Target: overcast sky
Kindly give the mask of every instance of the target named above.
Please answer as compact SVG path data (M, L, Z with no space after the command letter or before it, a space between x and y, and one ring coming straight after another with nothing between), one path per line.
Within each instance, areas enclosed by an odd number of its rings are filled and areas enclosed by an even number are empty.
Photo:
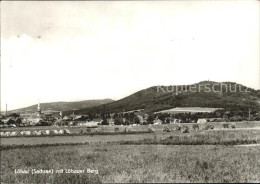
M10 110L35 104L40 100L40 102L67 101L110 98L117 100L147 87L158 85L190 84L204 80L220 81L233 81L256 89L260 89L259 72L259 1L165 1L161 2L155 1L128 2L124 1L101 2L95 1L86 2L82 1L38 2L34 1L26 2L19 2L3 1L1 5L1 106L4 111L6 102Z

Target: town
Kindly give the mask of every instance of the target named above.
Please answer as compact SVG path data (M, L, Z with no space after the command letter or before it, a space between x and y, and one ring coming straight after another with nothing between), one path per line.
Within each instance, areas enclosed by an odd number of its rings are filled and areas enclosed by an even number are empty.
M0 116L0 127L3 128L13 127L46 126L63 126L67 127L74 126L92 128L97 128L98 126L107 125L112 126L117 125L126 126L153 125L165 124L188 123L193 123L222 122L230 122L253 121L259 121L260 117L258 112L251 113L249 108L248 114L241 112L235 115L227 111L223 111L223 108L214 108L192 107L178 107L166 110L164 110L152 113L149 114L145 113L145 109L139 109L130 111L115 113L86 114L77 114L63 115L62 111L49 110L41 111L40 103L38 103L38 106L35 112L29 113L20 113L22 114L14 113L6 113Z

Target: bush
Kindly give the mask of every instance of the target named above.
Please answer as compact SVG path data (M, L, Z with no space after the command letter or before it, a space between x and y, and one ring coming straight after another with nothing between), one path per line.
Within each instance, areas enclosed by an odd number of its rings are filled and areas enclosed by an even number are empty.
M229 128L229 125L226 123L222 125L224 129L225 128Z
M182 130L182 126L180 125L179 124L176 128L176 131L181 131Z
M195 129L199 130L199 125L197 124L193 124L192 128L195 130L197 130Z
M182 129L182 133L189 133L189 128L187 126L183 126Z
M83 133L83 129L80 129L80 132L78 133L82 134Z
M171 132L171 131L167 125L165 126L164 127L163 131L167 132Z
M170 124L170 121L168 117L166 120L166 124Z
M130 125L130 122L127 120L125 120L124 124L126 125Z
M149 124L153 124L153 122L155 119L154 115L149 115L147 119L147 123Z
M236 128L236 127L234 123L233 123L229 126L234 129Z
M106 120L108 119L104 119L103 121L102 119L101 125L109 125L108 121Z
M114 120L114 124L116 125L120 125L124 123L123 122L121 118L115 118Z
M148 132L155 132L154 128L153 127L149 125L148 128Z
M133 120L135 124L140 124L140 120L138 116L135 116Z
M214 126L210 124L207 124L204 129L206 130L213 129L214 129Z
M115 127L114 131L117 132L119 131L119 128L117 127Z

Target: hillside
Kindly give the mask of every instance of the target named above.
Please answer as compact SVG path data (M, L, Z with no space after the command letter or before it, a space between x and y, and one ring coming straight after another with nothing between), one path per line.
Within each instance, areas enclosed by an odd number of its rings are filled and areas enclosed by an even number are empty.
M137 109L144 109L148 112L153 112L170 108L179 107L206 107L223 108L228 110L232 109L243 110L248 110L249 107L254 111L260 111L260 90L256 90L231 82L225 82L221 83L209 81L202 81L202 82L194 84L187 86L187 90L185 92L185 86L182 92L180 93L182 86L162 86L159 91L157 86L152 87L142 90L120 100L116 101L106 104L88 108L84 108L73 112L80 114L91 113L112 112L119 112L132 110ZM191 91L192 87L196 86L196 90ZM206 89L210 88L212 90L210 92ZM67 111L68 114L73 111ZM221 88L223 92L219 92ZM175 94L177 90L178 94ZM167 87L169 89L167 92ZM236 92L231 92L236 90ZM165 91L161 90L164 89Z
M42 111L46 110L65 111L74 110L78 109L87 108L104 104L109 103L114 101L111 99L101 99L99 100L90 100L71 102L60 102L42 103L40 104L41 108ZM31 106L19 109L14 110L11 112L35 112L37 108L37 104Z

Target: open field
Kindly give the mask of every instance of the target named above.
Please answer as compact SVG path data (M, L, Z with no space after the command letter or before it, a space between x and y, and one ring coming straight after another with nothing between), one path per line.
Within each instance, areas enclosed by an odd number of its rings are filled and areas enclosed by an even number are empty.
M128 183L139 182L212 182L260 182L260 147L213 146L205 145L200 146L144 145L114 145L102 144L100 145L55 146L55 150L52 146L40 148L26 148L2 151L1 159L2 179L2 183L65 183L88 183L92 182L97 183L128 182ZM54 169L55 172L58 169L83 169L87 170L87 168L98 170L98 174L90 174L86 173L78 174L67 174L63 173L45 174L14 174L14 169Z
M178 144L194 145L213 144L219 144L223 145L227 144L231 145L244 144L260 143L260 129L254 129L256 130L248 129L230 129L226 130L199 130L197 131L193 130L189 133L182 133L178 131L166 132L161 131L157 131L153 133L124 134L106 135L95 135L59 136L33 137L17 137L1 138L1 146L10 145L31 145L54 144L71 144L104 143L108 143L119 142L123 144Z
M124 182L128 183L143 182L147 183L156 182L202 182L208 183L213 182L217 183L226 182L260 182L260 135L259 122L255 122L249 123L244 122L240 123L236 123L236 129L223 129L221 123L214 123L214 127L220 127L213 130L192 130L188 133L182 133L178 131L163 132L164 125L153 125L155 132L147 133L96 135L77 134L76 136L72 135L37 137L19 137L1 138L1 174L3 183L96 183L117 183ZM85 170L85 173L55 173L60 169L70 169ZM30 169L44 170L53 169L54 174L32 174ZM146 131L149 126L134 126L133 131ZM112 133L115 127L104 126L102 131ZM29 174L14 173L15 169L29 170ZM98 170L98 174L91 173L87 173L88 168L92 170ZM72 127L75 133L83 127ZM170 129L175 129L176 125L169 125ZM119 126L121 132L126 126ZM56 129L65 127L52 127ZM192 124L186 124L185 125L192 126Z
M53 130L59 130L68 129L72 134L76 134L82 131L87 134L87 129L93 130L92 128L88 128L85 126L29 126L31 127L26 127L6 128L1 128L0 130L1 132L12 131L26 131ZM248 121L246 122L234 122L236 129L260 129L260 121ZM179 124L166 124L152 125L155 131L159 131L159 132L163 131L165 125L166 126L167 125L170 129L174 129L178 126L180 125L184 125L189 127L189 129L192 129L192 126L198 123L183 123ZM115 128L118 128L118 132L123 132L127 126L111 126L101 125L103 126L99 126L100 131L102 132L106 132L110 133L115 132ZM148 127L148 125L142 125L138 126L131 126L132 130L138 132L143 132L147 131ZM223 129L223 124L227 123L225 122L211 122L207 124L214 125L214 129ZM202 124L201 124L197 124L201 127L206 126ZM227 124L231 124L230 122Z
M1 138L1 145L28 145L49 144L70 143L68 144L75 143L97 143L101 142L104 143L109 141L110 142L125 140L138 140L148 138L153 138L153 134L147 134L149 133L145 134L134 134L114 135L99 135L91 136L87 135L79 136L58 136L38 137L25 137L5 138Z

